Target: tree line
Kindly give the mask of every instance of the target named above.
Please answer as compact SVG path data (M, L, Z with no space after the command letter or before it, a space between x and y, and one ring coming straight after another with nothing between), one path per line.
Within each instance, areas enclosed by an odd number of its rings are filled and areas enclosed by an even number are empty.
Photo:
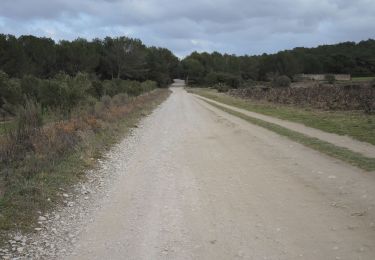
M15 114L17 106L24 104L27 99L35 100L43 107L51 107L70 110L74 106L91 98L99 99L105 95L113 96L122 92L132 95L138 95L150 86L157 87L166 87L171 83L173 78L185 78L190 83L203 85L223 87L224 92L228 87L235 88L251 86L258 81L271 81L280 86L287 86L294 75L302 73L317 73L321 74L338 73L350 74L354 76L375 76L375 40L368 40L357 43L353 42L346 42L333 45L323 45L316 48L296 48L292 50L281 51L275 54L266 54L251 56L247 55L243 56L206 52L200 53L194 52L180 61L169 49L145 46L141 40L123 37L88 40L81 38L71 41L64 40L57 42L49 38L30 36L17 36L0 34L0 113Z
M147 47L139 40L126 37L95 39L91 41L81 38L71 41L65 41L56 42L49 38L30 36L17 36L0 34L0 115L15 115L19 106L25 105L28 100L32 100L40 104L43 108L59 110L66 112L77 106L88 102L92 99L100 100L104 96L112 96L122 93L132 96L136 96L148 90L158 87L167 87L178 72L179 60L172 52L165 48Z
M240 56L225 54L221 54L217 52L209 53L204 52L200 53L194 52L181 61L181 75L186 78L192 83L201 84L207 84L224 83L232 87L236 88L250 81L270 81L276 75L285 75L292 79L294 75L302 73L313 74L350 74L355 77L375 76L375 40L370 39L359 43L351 42L346 42L333 45L324 45L314 48L296 48L292 50L281 51L275 54L265 54L253 56Z
M49 38L30 36L24 36L16 37L12 35L8 35L0 34L0 69L13 78L21 78L25 75L32 75L39 78L49 78L53 77L59 73L64 72L70 76L75 76L78 72L96 75L100 79L123 79L143 81L148 80L156 81L160 87L165 87L171 82L171 78L175 75L179 62L178 58L170 51L164 48L151 47L147 47L139 40L126 37L95 39L91 41L81 38L71 41L64 40L57 42Z

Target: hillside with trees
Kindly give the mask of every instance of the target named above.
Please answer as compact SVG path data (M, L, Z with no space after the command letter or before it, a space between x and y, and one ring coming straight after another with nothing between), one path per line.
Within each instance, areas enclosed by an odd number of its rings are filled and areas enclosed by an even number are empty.
M276 75L285 75L292 79L295 74L303 73L326 74L330 73L339 74L350 74L354 77L366 77L375 75L375 40L370 39L359 43L351 42L346 42L333 45L324 45L314 48L303 48L301 47L290 50L281 51L275 54L266 54L254 56L240 56L225 54L221 54L217 52L209 53L200 53L194 52L181 61L182 76L189 79L190 83L212 85L219 83L225 83L234 89L250 81L268 81Z

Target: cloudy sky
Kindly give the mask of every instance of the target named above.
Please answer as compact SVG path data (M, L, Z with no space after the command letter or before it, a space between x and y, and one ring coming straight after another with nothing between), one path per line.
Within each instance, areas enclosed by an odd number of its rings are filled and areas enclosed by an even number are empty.
M301 46L309 47L343 41L358 41L375 37L375 0L0 0L0 33L19 35L26 34L51 37L56 40L65 39L71 40L80 37L91 39L97 37L102 38L106 36L126 36L140 38L145 44L166 47L182 58L194 50L211 52L215 51L239 54L251 54L272 53L281 50Z

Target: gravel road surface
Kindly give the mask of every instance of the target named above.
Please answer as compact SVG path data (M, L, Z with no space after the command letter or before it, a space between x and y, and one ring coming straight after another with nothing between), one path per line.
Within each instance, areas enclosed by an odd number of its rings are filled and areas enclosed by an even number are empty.
M298 144L219 110L198 99L181 88L172 88L174 94L144 121L135 134L136 143L129 148L125 141L114 151L116 155L111 162L116 178L107 188L107 196L98 202L101 206L91 212L90 221L82 226L73 247L64 259L244 259L375 259L375 176ZM129 151L122 152L121 145Z

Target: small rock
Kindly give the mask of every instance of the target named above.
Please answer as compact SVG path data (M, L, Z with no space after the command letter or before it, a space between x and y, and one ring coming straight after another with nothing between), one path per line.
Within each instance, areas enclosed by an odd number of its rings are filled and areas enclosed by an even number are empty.
M338 178L334 175L331 175L327 177L330 179L334 179Z
M18 253L22 253L24 249L23 247L18 247L17 250Z
M43 216L39 216L38 221L46 221L47 219L47 218Z
M14 239L16 241L20 241L24 238L21 236L15 236Z
M64 193L63 192L63 197L68 198L70 196L68 194Z
M37 231L41 231L43 229L41 228L36 228L33 230Z
M355 212L350 215L352 216L364 216L368 213L365 211L361 211L363 212Z

